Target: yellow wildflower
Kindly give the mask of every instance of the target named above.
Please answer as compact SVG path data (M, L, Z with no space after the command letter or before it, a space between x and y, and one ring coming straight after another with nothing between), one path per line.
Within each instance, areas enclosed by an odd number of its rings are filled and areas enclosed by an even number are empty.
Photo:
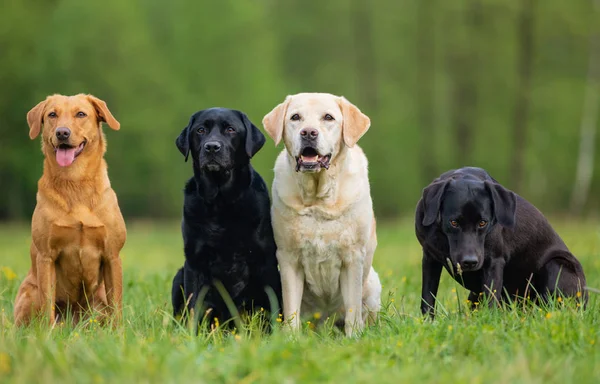
M559 296L557 299L557 300L560 304L563 300L561 299L563 298Z
M0 373L5 374L7 374L11 372L11 359L8 353L4 352L0 353Z
M16 273L10 268L6 266L5 266L1 268L5 278L10 281L16 279L17 277Z
M577 298L581 298L582 294L579 290L576 294Z
M319 312L315 312L317 313L314 313L313 317L317 320L319 320L321 317L321 313Z
M550 319L552 316L552 315L549 311L545 316L546 319Z

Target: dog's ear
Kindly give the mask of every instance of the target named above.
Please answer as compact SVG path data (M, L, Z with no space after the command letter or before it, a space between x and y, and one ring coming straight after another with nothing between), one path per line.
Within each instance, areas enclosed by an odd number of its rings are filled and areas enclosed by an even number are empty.
M32 108L27 114L27 121L30 129L29 134L30 139L35 139L39 135L43 121L43 116L46 104L48 99L45 99Z
M107 123L109 127L115 130L120 130L120 124L114 117L108 108L106 102L92 95L85 95L89 101L94 107L96 111L99 121Z
M283 135L285 115L286 115L288 106L291 100L292 96L288 95L284 101L284 102L276 106L272 111L265 115L262 121L265 130L274 141L276 146L279 144L281 140Z
M448 180L436 182L431 184L423 190L422 199L424 211L424 216L422 222L423 225L426 226L432 225L436 220L438 216L441 205L442 199L445 191L448 184Z
M235 111L239 114L246 129L246 136L245 149L250 159L262 148L266 141L265 137L261 131L251 122L245 113L239 111Z
M510 228L514 226L516 219L516 194L497 183L486 181L485 184L489 192L493 202L493 207L495 216L498 223L505 227Z
M192 126L193 125L196 114L192 115L187 126L183 129L179 135L176 140L176 145L179 150L185 157L185 162L189 161L188 160L190 149L190 138Z
M370 126L370 121L369 117L362 113L355 105L351 103L345 98L342 95L339 99L339 104L342 111L343 119L342 133L344 141L347 147L353 147L364 134L366 133Z

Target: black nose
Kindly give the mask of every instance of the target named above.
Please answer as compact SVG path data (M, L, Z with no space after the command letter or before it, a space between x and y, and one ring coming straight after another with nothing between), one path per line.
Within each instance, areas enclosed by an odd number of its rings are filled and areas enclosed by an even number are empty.
M205 143L204 147L207 152L211 153L215 153L220 151L221 149L221 145L220 143L215 141L213 141Z
M460 263L462 268L466 270L470 270L475 268L477 266L478 262L477 256L472 254L464 257L461 263Z
M315 140L318 136L319 134L318 130L311 128L305 128L300 131L300 135L301 135L303 139L311 140Z
M70 129L69 129L65 127L58 127L55 132L57 139L63 141L68 139L69 138L71 133Z

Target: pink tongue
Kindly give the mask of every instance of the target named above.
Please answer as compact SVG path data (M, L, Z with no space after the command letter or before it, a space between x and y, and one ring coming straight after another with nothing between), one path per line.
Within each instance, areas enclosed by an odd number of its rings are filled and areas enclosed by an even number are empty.
M76 148L64 149L59 148L56 152L56 159L58 164L63 167L71 165L73 163L75 156Z
M305 162L317 162L318 156L302 156L302 160Z

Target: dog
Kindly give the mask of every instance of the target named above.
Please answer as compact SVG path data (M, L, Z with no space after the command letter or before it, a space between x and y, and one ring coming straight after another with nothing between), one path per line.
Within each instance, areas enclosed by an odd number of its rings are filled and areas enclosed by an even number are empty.
M274 232L282 281L284 318L294 330L299 329L301 314L323 313L323 318L334 315L344 322L344 329L347 336L361 330L365 324L374 322L380 307L381 286L378 275L372 267L373 256L377 245L376 224L371 200L366 157L357 142L370 126L370 119L345 98L323 93L301 93L287 98L263 118L263 126L276 145L283 140L285 147L277 158L274 170L272 215Z
M224 322L233 318L224 298L224 294L229 295L238 311L244 310L250 312L259 307L274 313L280 309L271 306L270 293L278 306L281 301L281 284L276 257L276 248L271 223L269 194L265 182L250 164L250 160L264 145L265 137L246 115L240 111L221 108L212 108L195 113L176 140L176 144L186 161L191 153L194 174L185 185L182 230L185 258L184 266L176 272L172 286L173 313L176 318L189 316L200 300L204 308L210 311L210 322L214 325L214 320ZM219 291L219 287L225 288L226 292Z
M33 140L41 133L44 158L44 171L38 183L37 202L32 219L31 268L18 290L15 301L14 312L15 325L29 324L35 316L46 315L51 324L71 313L76 323L89 310L99 312L104 319L112 315L116 323L121 319L122 305L122 268L119 254L126 240L126 227L107 173L107 166L103 157L106 150L106 140L100 125L105 122L113 130L120 130L120 125L108 108L105 102L91 95L80 94L72 96L56 95L49 96L28 112L29 137Z
M422 297L421 310L424 315L434 316L435 303L442 267L446 268L454 279L470 291L469 299L471 303L478 303L482 295L489 297L489 304L500 304L503 300L533 296L535 302L546 301L555 295L581 297L586 302L588 293L582 291L586 284L583 268L541 212L526 200L501 185L482 168L466 167L444 173L423 190L422 198L417 203L415 225L417 238L423 248L422 269Z

